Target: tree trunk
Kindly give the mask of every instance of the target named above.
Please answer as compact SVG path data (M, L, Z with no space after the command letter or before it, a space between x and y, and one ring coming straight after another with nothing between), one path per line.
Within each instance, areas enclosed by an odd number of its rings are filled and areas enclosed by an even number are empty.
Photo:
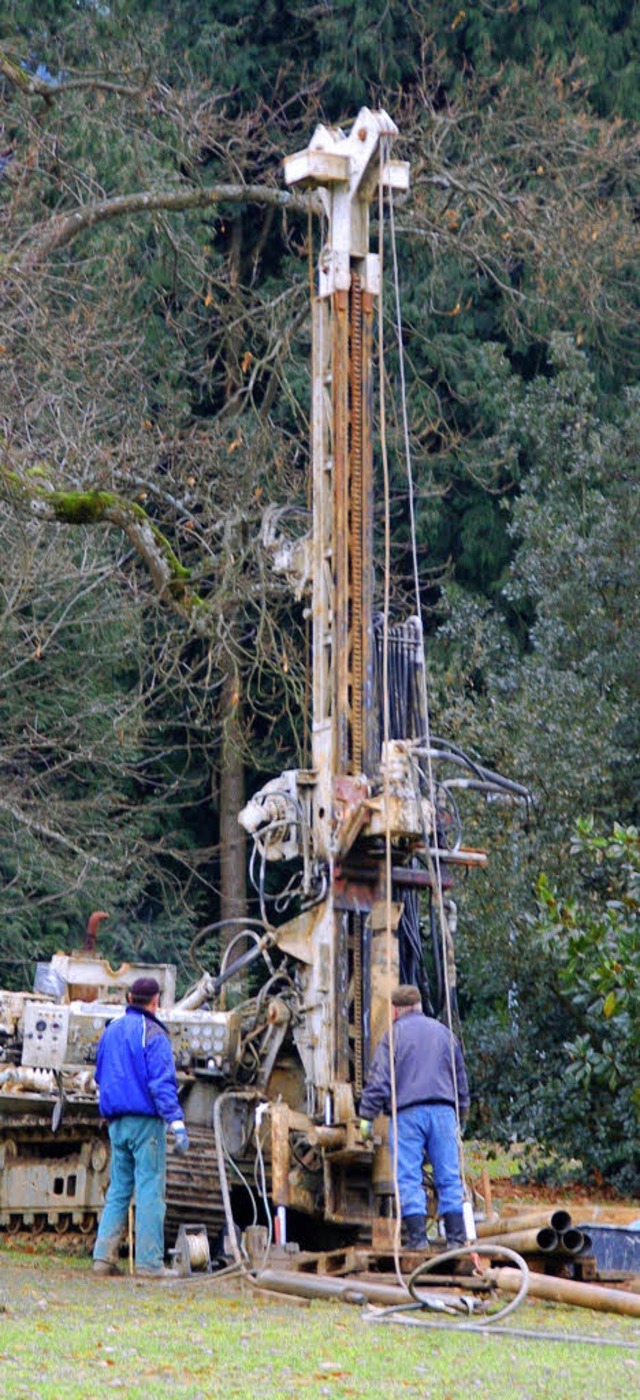
M240 677L231 664L223 689L223 723L220 762L219 804L220 822L220 919L246 918L247 909L246 890L246 837L237 819L245 801L245 783L241 744L241 718ZM227 943L236 930L231 927L225 940Z
M223 716L220 761L220 920L247 917L246 876L246 837L237 819L245 801L245 784L241 742L242 722L242 689L240 672L230 655L223 690ZM241 272L243 226L241 213L233 218L229 254L229 282L231 298L236 293ZM238 388L238 332L236 327L227 337L227 372L226 395L229 400ZM225 933L224 942L228 943L238 929L231 926Z

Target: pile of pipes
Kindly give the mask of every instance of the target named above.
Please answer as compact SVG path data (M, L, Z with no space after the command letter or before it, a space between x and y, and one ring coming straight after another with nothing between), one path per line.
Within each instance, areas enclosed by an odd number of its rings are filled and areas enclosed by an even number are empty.
M530 1265L537 1266L543 1271L556 1272L561 1264L591 1256L591 1238L584 1230L573 1225L571 1216L565 1208L533 1211L504 1219L495 1218L477 1222L476 1231L478 1238L486 1245L494 1244L511 1248L524 1257Z

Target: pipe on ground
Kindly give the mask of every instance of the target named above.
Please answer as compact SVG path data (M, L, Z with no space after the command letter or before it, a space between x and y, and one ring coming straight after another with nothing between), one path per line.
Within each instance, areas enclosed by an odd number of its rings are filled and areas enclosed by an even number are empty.
M366 1302L376 1303L382 1306L405 1306L412 1301L408 1290L397 1286L373 1283L356 1279L330 1278L299 1272L265 1269L255 1278L255 1285L276 1292L310 1298L330 1299L335 1298L347 1302L361 1305Z
M565 1279L543 1274L530 1273L528 1293L530 1297L536 1297L563 1304L589 1308L593 1310L610 1312L628 1316L640 1317L640 1295L591 1283ZM516 1269L499 1267L490 1269L486 1276L502 1291L514 1293L520 1289L523 1275Z

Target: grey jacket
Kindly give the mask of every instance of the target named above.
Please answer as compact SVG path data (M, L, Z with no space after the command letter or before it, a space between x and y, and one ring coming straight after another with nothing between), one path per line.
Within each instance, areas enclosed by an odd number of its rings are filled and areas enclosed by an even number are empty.
M468 1112L470 1099L465 1065L459 1042L442 1023L416 1009L407 1012L398 1018L393 1027L394 1056L397 1106L399 1110L418 1104L446 1103L455 1106L454 1078L452 1064L453 1051L460 1114L463 1118ZM360 1105L360 1116L372 1120L378 1113L391 1111L391 1089L389 1055L389 1034L385 1032L375 1051Z

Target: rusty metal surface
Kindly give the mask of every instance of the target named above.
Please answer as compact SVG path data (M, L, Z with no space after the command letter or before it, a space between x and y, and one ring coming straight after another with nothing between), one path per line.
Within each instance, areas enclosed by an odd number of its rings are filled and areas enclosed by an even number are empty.
M543 1209L536 1209L502 1217L497 1216L493 1219L480 1221L476 1225L477 1237L495 1239L500 1236L528 1230L538 1230L548 1225L559 1234L567 1230L572 1224L570 1213L563 1208L548 1207Z
M349 681L350 735L348 773L359 774L363 766L365 717L363 702L363 624L363 576L364 566L363 509L364 467L362 451L362 355L363 351L362 318L362 294L360 278L355 272L352 276L350 302L350 345L349 368L350 394L349 509L349 539L350 561L349 580L350 606L349 610L351 663Z
M374 684L373 606L374 600L374 546L373 423L373 337L374 299L371 292L362 292L361 410L362 492L361 496L362 540L361 650L362 656L362 708L365 719L361 763L363 772L370 777L377 771L379 760L379 742L378 727L374 720L375 695Z
M300 1272L287 1272L279 1270L269 1269L261 1272L256 1281L257 1287L261 1286L277 1292L312 1298L337 1298L348 1302L361 1303L365 1301L374 1302L382 1306L391 1306L397 1304L406 1304L409 1294L403 1289L392 1285L367 1282L359 1278L353 1279L346 1279L334 1277L323 1277Z
M529 1282L529 1296L556 1302L640 1318L640 1295L588 1282L584 1282L532 1272ZM521 1285L522 1277L518 1269L499 1267L489 1270L489 1277L502 1290L511 1293L517 1292Z
M525 1229L504 1234L495 1233L488 1237L483 1239L483 1243L487 1245L505 1246L523 1254L536 1253L551 1254L559 1250L560 1238L556 1230L549 1225L538 1228Z
M12 1232L25 1229L38 1233L48 1228L60 1233L72 1228L86 1234L93 1229L103 1205L108 1181L109 1147L105 1129L99 1124L96 1112L82 1114L74 1123L65 1122L57 1135L52 1132L50 1106L38 1115L2 1115L0 1119L0 1227Z
M334 512L332 545L334 586L333 609L333 667L334 671L333 722L333 773L349 772L350 631L349 622L351 595L350 585L349 434L349 311L347 291L337 290L332 297L332 394L333 416L333 494Z
M289 1173L291 1162L291 1155L289 1138L290 1124L290 1113L286 1103L276 1103L272 1105L270 1116L271 1140L272 1190L273 1201L276 1206L287 1206L289 1202Z

